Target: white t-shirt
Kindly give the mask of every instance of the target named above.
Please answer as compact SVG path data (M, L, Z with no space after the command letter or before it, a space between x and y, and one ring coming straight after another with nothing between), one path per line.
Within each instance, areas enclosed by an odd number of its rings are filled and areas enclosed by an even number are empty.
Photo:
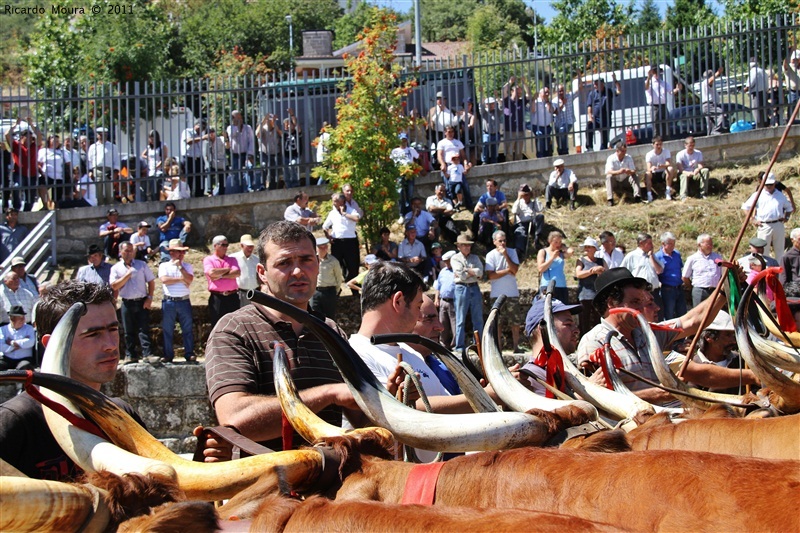
M519 291L516 276L511 274L507 274L500 278L491 280L491 289L490 298L496 298L503 294L509 297L519 297ZM504 256L499 253L497 249L493 249L486 255L485 262L485 268L486 272L502 270L509 268L508 262ZM515 264L519 264L518 256L515 249L506 248L509 257Z
M671 152L667 149L663 147L661 154L656 154L655 148L648 152L645 157L646 162L648 166L647 168L660 166L665 165L667 161L671 159ZM656 172L662 172L667 169L661 168Z
M64 164L65 160L63 151L60 149L45 148L38 150L37 161L44 166L44 173L49 178L58 181L63 181L64 177Z
M163 291L165 295L174 298L181 298L190 294L190 290L186 283L182 283L163 284ZM158 276L160 278L166 276L174 278L183 278L180 269L173 261L159 263ZM182 262L184 268L189 275L194 275L192 264Z
M681 165L682 171L689 172L693 172L697 167L698 163L702 163L703 159L703 156L701 151L695 149L692 154L688 154L686 149L679 151L676 158L676 162Z
M397 366L397 354L402 353L404 362L408 363L418 375L427 396L450 396L449 392L444 388L434 373L419 354L406 345L401 343L396 346L388 345L372 345L368 338L357 333L350 336L349 341L352 348L357 352L380 383L385 384L389 376ZM419 459L425 462L431 462L437 453L429 451L416 449Z
M445 163L450 164L452 159L453 155L458 154L464 147L463 143L459 140L455 138L451 140L445 138L440 141L437 145L437 151L442 151L443 153Z
M147 249L151 247L151 242L148 235L140 236L138 232L131 235L130 240L131 244L133 244L136 250L140 249L140 248L146 252ZM142 247L137 247L136 244L140 243L144 243Z
M448 166L448 171L449 181L453 183L458 183L463 182L463 176L465 171L464 166L460 164L456 165L451 162Z

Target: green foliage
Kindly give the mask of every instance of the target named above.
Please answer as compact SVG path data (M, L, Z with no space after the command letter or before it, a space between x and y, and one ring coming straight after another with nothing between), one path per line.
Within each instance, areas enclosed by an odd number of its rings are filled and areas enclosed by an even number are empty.
M790 13L797 13L800 8L800 2L797 0L726 0L722 2L724 9L724 15L726 19L733 21L748 19L760 16Z
M602 27L617 27L625 30L630 22L630 8L620 5L614 0L554 0L551 5L558 13L552 20L544 35L548 43L579 42L584 40L594 38Z
M355 10L351 13L346 14L336 20L332 26L335 35L333 45L334 50L340 49L357 41L357 36L363 28L367 26L372 8L365 0L349 0L356 4ZM399 18L400 14L390 9L386 10Z
M467 23L471 15L475 12L479 5L478 0L462 0L455 2L451 0L420 0L422 17L422 33L424 41L456 41L466 39Z
M634 17L635 21L631 29L636 33L644 33L655 32L661 30L663 26L663 22L655 0L643 0L642 4L636 12Z
M416 84L415 80L400 82L401 67L392 61L396 44L395 17L384 10L374 9L370 12L369 23L359 38L364 40L362 48L357 57L346 57L346 66L352 84L346 95L337 100L337 126L330 129L329 152L323 163L313 170L314 177L323 177L336 191L348 182L353 185L355 198L366 213L359 225L368 245L378 241L380 228L388 223L397 212L397 181L404 171L410 177L418 172L417 166L403 169L398 168L391 159L390 152L398 144L397 135L411 124L404 112L405 99ZM348 83L342 82L342 92L348 90Z
M514 44L523 45L521 28L514 22L504 18L494 5L483 5L477 9L469 19L467 29L467 38L475 51L497 50L507 50Z
M705 0L675 0L673 5L667 7L666 16L666 27L669 29L680 29L713 24L717 19L712 9L706 4Z

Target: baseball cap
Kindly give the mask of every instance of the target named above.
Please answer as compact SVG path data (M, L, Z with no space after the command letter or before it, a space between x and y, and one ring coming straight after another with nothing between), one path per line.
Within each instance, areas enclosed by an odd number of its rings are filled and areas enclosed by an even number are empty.
M401 140L406 139L404 140L408 140L408 135L405 133L400 133L398 137Z
M553 162L553 166L556 167L560 166L565 165L565 161L563 159L559 158Z
M487 197L486 204L488 206L494 206L498 205L497 199L493 197L489 197L488 199Z
M117 215L119 214L117 210L118 209L112 208L107 210L107 215L117 214Z
M720 310L714 319L712 323L707 326L706 329L714 330L719 331L734 331L734 327L730 316L726 311Z
M145 221L141 221L138 225L139 228L142 228L147 227L147 228L151 227L151 225Z
M749 240L748 244L751 246L758 248L763 248L767 246L767 241L761 238L757 237L754 237Z
M521 184L518 190L520 192L530 193L531 191L531 189L529 185L527 184Z
M770 172L765 182L765 185L775 184L777 180L776 181L776 177L774 173Z
M538 296L534 300L530 309L526 317L525 326L525 330L526 336L530 336L533 331L541 322L544 318L545 298ZM554 315L559 312L568 311L572 314L577 314L582 306L578 304L570 305L565 304L559 300L553 298L552 303L552 312Z
M443 254L442 259L446 261L450 260L456 253L456 252L452 250Z
M373 254L369 254L365 257L364 261L366 265L371 265L377 262L379 262L378 261L377 257Z
M253 240L252 236L249 234L243 234L240 239L240 244L243 246L255 246L256 244Z
M316 238L316 246L321 246L329 244L329 239L325 237L318 237L320 238Z
M594 247L595 249L599 249L599 245L595 239L591 237L587 237L584 242L583 241L582 247L591 246L589 247Z
M26 261L21 257L17 256L12 259L11 263L11 267L22 265L26 265Z

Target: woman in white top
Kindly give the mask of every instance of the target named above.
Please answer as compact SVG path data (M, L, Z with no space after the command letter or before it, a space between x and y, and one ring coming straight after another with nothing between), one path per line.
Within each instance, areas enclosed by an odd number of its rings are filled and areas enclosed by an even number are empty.
M151 180L148 189L152 191L157 189L159 185L158 181L164 176L165 162L168 158L168 147L161 142L160 135L158 131L154 129L148 133L148 143L147 147L142 154L142 158L147 160L148 175Z

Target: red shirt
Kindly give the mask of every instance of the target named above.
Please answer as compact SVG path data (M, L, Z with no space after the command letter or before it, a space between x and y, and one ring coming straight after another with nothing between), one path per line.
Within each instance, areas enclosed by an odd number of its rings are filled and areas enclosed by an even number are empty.
M15 140L12 140L11 150L14 163L14 172L27 177L32 177L37 175L38 168L37 161L38 149L35 142L29 146L22 144Z

